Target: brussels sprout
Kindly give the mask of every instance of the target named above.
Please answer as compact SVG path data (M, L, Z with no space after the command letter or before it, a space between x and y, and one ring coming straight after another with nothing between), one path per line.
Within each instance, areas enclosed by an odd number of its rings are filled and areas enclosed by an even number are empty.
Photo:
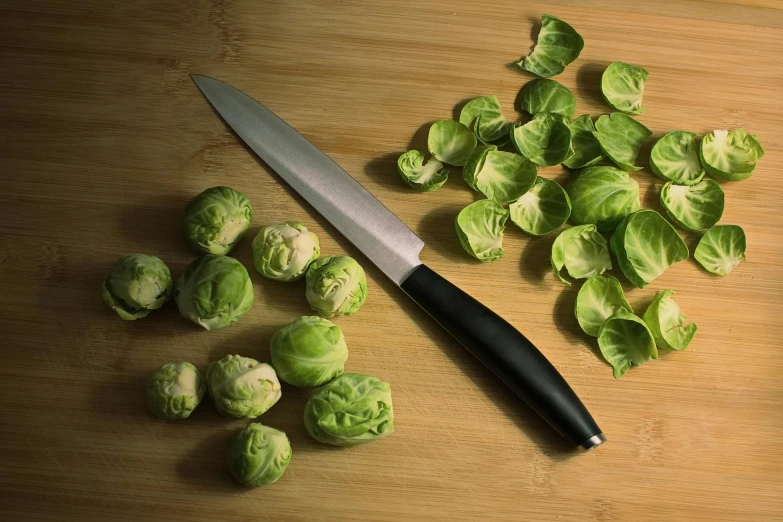
M206 255L197 258L188 266L184 274L177 281L174 296L181 315L208 330L223 328L236 323L251 307L254 301L253 287L246 269L240 262L230 257L214 255Z
M207 189L192 199L186 206L181 222L186 241L190 248L198 252L207 254L224 255L228 254L247 231L253 216L253 209L246 196L231 188L219 186Z
M270 343L270 353L272 364L281 380L289 384L305 388L321 386L343 374L345 363L348 357L348 349L342 332L338 326L326 319L315 316L304 316L280 328L272 337Z
M496 202L491 200L478 200L461 210L456 219L455 224L457 235L462 246L470 255L483 262L489 262L505 257L505 252L502 247L503 233L509 212Z
M664 349L685 350L698 330L695 323L685 324L686 317L679 307L671 297L676 293L671 290L663 290L657 294L642 317L650 330L658 347Z
M571 118L575 112L576 100L570 90L555 80L540 78L528 82L520 91L516 100L516 107L519 112L526 112L532 115L545 112L559 114L567 118Z
M502 145L507 143L510 124L503 115L497 95L479 97L470 101L462 108L458 122L468 127L473 123L473 131L477 139L484 144Z
M676 184L687 185L697 184L705 174L698 156L697 136L693 133L684 131L672 131L665 135L654 144L650 156L650 167L657 176L665 181L670 181Z
M526 158L515 153L499 151L488 151L475 179L475 187L489 199L502 203L509 203L518 199L532 187L537 177L536 166Z
M419 192L431 192L437 190L447 181L449 172L443 168L443 163L433 158L425 163L425 154L417 150L410 150L399 157L397 162L398 172L408 186Z
M642 168L634 165L644 141L653 134L649 129L633 118L622 113L612 113L599 117L595 124L596 130L594 134L598 140L605 155L618 166L622 169L628 171L636 171Z
M680 261L687 259L689 254L687 246L672 226L658 212L643 209L627 216L618 226L611 238L610 246L617 258L620 268L629 281L641 289L657 278L670 266Z
M625 216L640 209L638 183L625 172L613 167L603 166L595 166L580 170L565 188L571 200L573 208L571 218L575 224L595 224L600 232L612 231Z
M477 141L472 131L465 125L453 120L442 120L436 122L430 127L428 135L428 147L431 154L439 161L456 166L463 166L477 145Z
M689 231L701 231L706 230L715 225L721 218L724 208L724 193L719 184L710 179L704 179L695 185L675 185L671 182L666 183L662 189L660 197L661 203L665 209L667 214L676 224Z
M708 174L718 179L726 181L738 181L746 179L751 176L758 160L763 157L764 151L756 137L746 133L742 128L733 131L721 130L716 130L708 134L702 139L700 151L700 158Z
M229 471L237 481L247 486L256 487L268 485L279 480L286 470L292 457L292 450L289 440L284 432L256 422L250 424L245 428L234 435L229 442L226 461Z
M606 320L621 308L633 314L633 310L626 300L621 286L618 280L612 276L594 275L585 282L578 292L575 305L575 314L580 326L587 335L598 337L601 327Z
M586 167L597 163L603 159L603 153L600 144L594 134L595 127L589 115L585 114L570 122L568 126L571 132L571 148L573 152L562 162L564 166L573 169Z
M717 225L708 230L698 243L694 253L694 259L708 271L715 274L723 276L729 273L742 261L746 259L745 253L746 247L746 237L742 228L735 225Z
M205 375L209 394L219 412L224 415L236 418L244 418L251 419L259 416L272 407L281 397L281 387L274 369L269 364L261 363L254 359L235 355L228 355L209 364Z
M615 378L619 378L632 366L638 366L652 359L657 359L658 353L653 336L644 321L635 315L621 308L605 321L601 327L598 336L598 342L600 350L605 359L613 366L613 373Z
M569 24L553 16L544 14L542 18L542 25L538 37L537 43L532 53L515 64L521 68L542 77L549 77L562 73L567 65L576 60L584 46L584 40Z
M307 401L304 413L304 423L309 434L319 442L340 446L354 446L374 441L390 435L393 431L393 411L390 385L374 377L358 374L347 373L316 391Z
M511 132L511 141L519 153L538 165L545 166L551 166L559 164L572 154L572 150L570 146L571 134L566 120L561 115L549 113L538 113L527 123L514 127Z
M105 303L124 320L133 320L145 317L153 310L160 308L171 296L173 291L173 281L169 270L165 263L157 257L143 254L126 254L117 259L112 272L102 285L102 297Z
M368 290L365 272L361 266L353 258L346 256L329 256L318 259L312 263L306 274L306 298L312 309L322 316L328 318L336 316L350 316L355 314L367 299Z
M156 369L150 376L147 382L146 393L148 408L151 413L159 417L171 419L183 419L189 417L199 404L205 392L205 383L196 367L187 362L165 364Z
M567 220L571 212L571 203L569 197L559 184L546 178L538 177L533 187L509 207L510 217L512 221L524 231L532 235L539 236L553 232L562 226Z
M279 224L263 226L252 242L253 260L256 270L265 277L275 280L287 282L301 279L305 274L309 266L320 254L320 247L318 237L299 222L289 221Z
M479 145L469 157L463 168L463 177L465 181L473 190L477 191L479 190L476 184L478 175L486 159L487 153L499 150L496 145Z
M618 61L609 65L602 75L601 88L603 95L609 105L618 110L628 113L637 115L643 112L642 100L648 73L644 68Z
M561 274L561 270L565 267L569 275L575 279L585 279L604 272L612 268L606 241L597 231L596 226L591 224L568 228L561 232L553 244L551 255L551 263L555 274L561 282L570 286L571 282L564 278Z

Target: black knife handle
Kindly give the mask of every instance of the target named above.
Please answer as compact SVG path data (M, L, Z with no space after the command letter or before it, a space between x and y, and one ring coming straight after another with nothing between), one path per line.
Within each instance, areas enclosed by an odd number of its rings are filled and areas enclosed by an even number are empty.
M416 268L400 287L432 317L562 435L582 449L590 449L605 441L603 434L583 404L562 376L536 347L516 329L491 310L423 264Z

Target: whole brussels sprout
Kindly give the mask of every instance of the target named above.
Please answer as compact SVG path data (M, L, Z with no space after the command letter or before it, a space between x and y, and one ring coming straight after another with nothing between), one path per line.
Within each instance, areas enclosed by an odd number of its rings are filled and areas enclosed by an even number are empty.
M102 297L105 303L117 313L123 320L133 320L147 316L150 311L158 309L171 297L173 290L173 281L168 267L158 257L142 254L126 254L116 260L112 274L103 283Z
M286 282L298 280L304 276L311 262L317 259L320 254L320 249L318 237L300 223L291 221L280 224L263 226L252 243L254 265L258 272L265 277L276 280Z
M230 472L239 482L247 486L255 487L264 486L275 482L283 475L289 464L292 456L292 450L289 440L284 432L264 425L260 423L251 423L244 429L236 433L229 442L226 461Z
M390 385L371 376L347 373L319 389L306 403L304 414L304 423L309 434L315 439L324 443L340 446L353 446L374 441L390 435L393 431L393 411Z
M231 251L247 230L252 219L253 209L247 197L241 193L228 187L217 186L206 190L194 197L186 206L181 222L186 241L193 250L207 254L226 255Z
M156 369L149 377L146 390L147 402L150 412L159 417L171 419L183 419L188 417L199 404L205 392L205 382L195 366L187 362L165 364Z
M222 328L236 323L251 307L254 301L254 294L252 284L246 269L241 263L231 257L212 255L206 255L195 259L187 268L184 274L177 281L175 292L175 299L181 315L209 330Z
M346 256L328 256L314 261L310 266L306 274L306 297L311 307L320 315L327 318L343 315L354 315L367 299L368 289L364 270L353 258Z
M224 415L236 418L254 418L264 413L276 403L281 397L281 387L274 369L268 364L237 355L228 355L218 361L209 364L206 374L207 388L218 411Z
M348 349L342 332L338 326L326 319L316 316L304 316L282 327L272 336L270 344L270 353L272 364L280 378L286 383L303 388L322 386L343 374L345 363L348 357Z

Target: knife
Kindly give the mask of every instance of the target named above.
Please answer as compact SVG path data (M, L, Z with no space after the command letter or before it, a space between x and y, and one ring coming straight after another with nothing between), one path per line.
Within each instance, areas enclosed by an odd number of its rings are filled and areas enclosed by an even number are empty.
M531 342L501 317L423 264L418 258L424 243L411 230L330 158L290 126L262 105L234 87L213 78L192 74L192 78L210 103L233 130L258 156L333 225L390 279L563 436L580 449L589 450L605 442L605 437L583 404L561 375Z

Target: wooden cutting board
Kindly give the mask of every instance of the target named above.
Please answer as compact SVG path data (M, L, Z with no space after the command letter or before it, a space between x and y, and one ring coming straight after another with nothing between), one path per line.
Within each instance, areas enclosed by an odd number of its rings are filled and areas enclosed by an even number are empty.
M781 201L783 4L776 0L560 2L376 1L135 0L125 1L6 1L0 8L0 476L0 517L4 520L330 521L403 520L703 521L780 520L783 509L783 205ZM601 71L615 59L640 65L650 71L641 121L659 136L675 128L698 132L741 127L758 136L767 152L750 180L724 184L727 201L723 222L745 227L749 258L727 277L712 277L690 260L676 265L643 291L626 286L628 301L641 314L656 292L669 287L699 331L689 350L662 356L617 380L572 316L577 286L565 287L550 274L549 253L554 237L531 238L509 225L503 242L508 256L491 264L474 263L461 249L452 227L456 213L475 198L456 169L442 190L424 195L409 191L395 172L396 157L408 148L424 148L428 123L455 116L455 108L471 97L497 93L510 119L519 87L533 78L510 64L530 51L542 12L570 21L587 42L580 58L556 78L577 94L577 114L609 112L598 91ZM162 257L177 277L194 256L185 246L177 225L182 208L198 191L222 183L249 195L256 212L249 235L235 251L236 258L251 267L250 240L262 224L299 219L320 236L323 253L355 255L368 269L370 298L357 316L338 319L350 347L349 371L369 373L392 383L396 433L382 442L343 451L311 441L300 420L307 393L285 386L282 401L259 420L289 433L295 458L280 483L250 491L233 482L223 463L226 440L246 423L222 419L207 400L188 421L162 422L145 413L143 387L150 370L167 361L187 360L201 367L231 352L268 361L268 339L278 327L309 312L302 283L280 284L253 274L257 303L237 325L215 332L199 331L171 306L139 322L122 322L101 303L99 286L119 254L142 251ZM588 455L575 453L426 316L318 215L266 170L225 127L189 79L191 72L212 75L243 89L297 128L381 200L427 242L422 260L496 310L535 342L578 392L610 440ZM660 183L647 168L633 175L642 187L643 205L657 210ZM542 169L539 174L564 182L568 174L559 168ZM699 236L683 234L692 250Z

